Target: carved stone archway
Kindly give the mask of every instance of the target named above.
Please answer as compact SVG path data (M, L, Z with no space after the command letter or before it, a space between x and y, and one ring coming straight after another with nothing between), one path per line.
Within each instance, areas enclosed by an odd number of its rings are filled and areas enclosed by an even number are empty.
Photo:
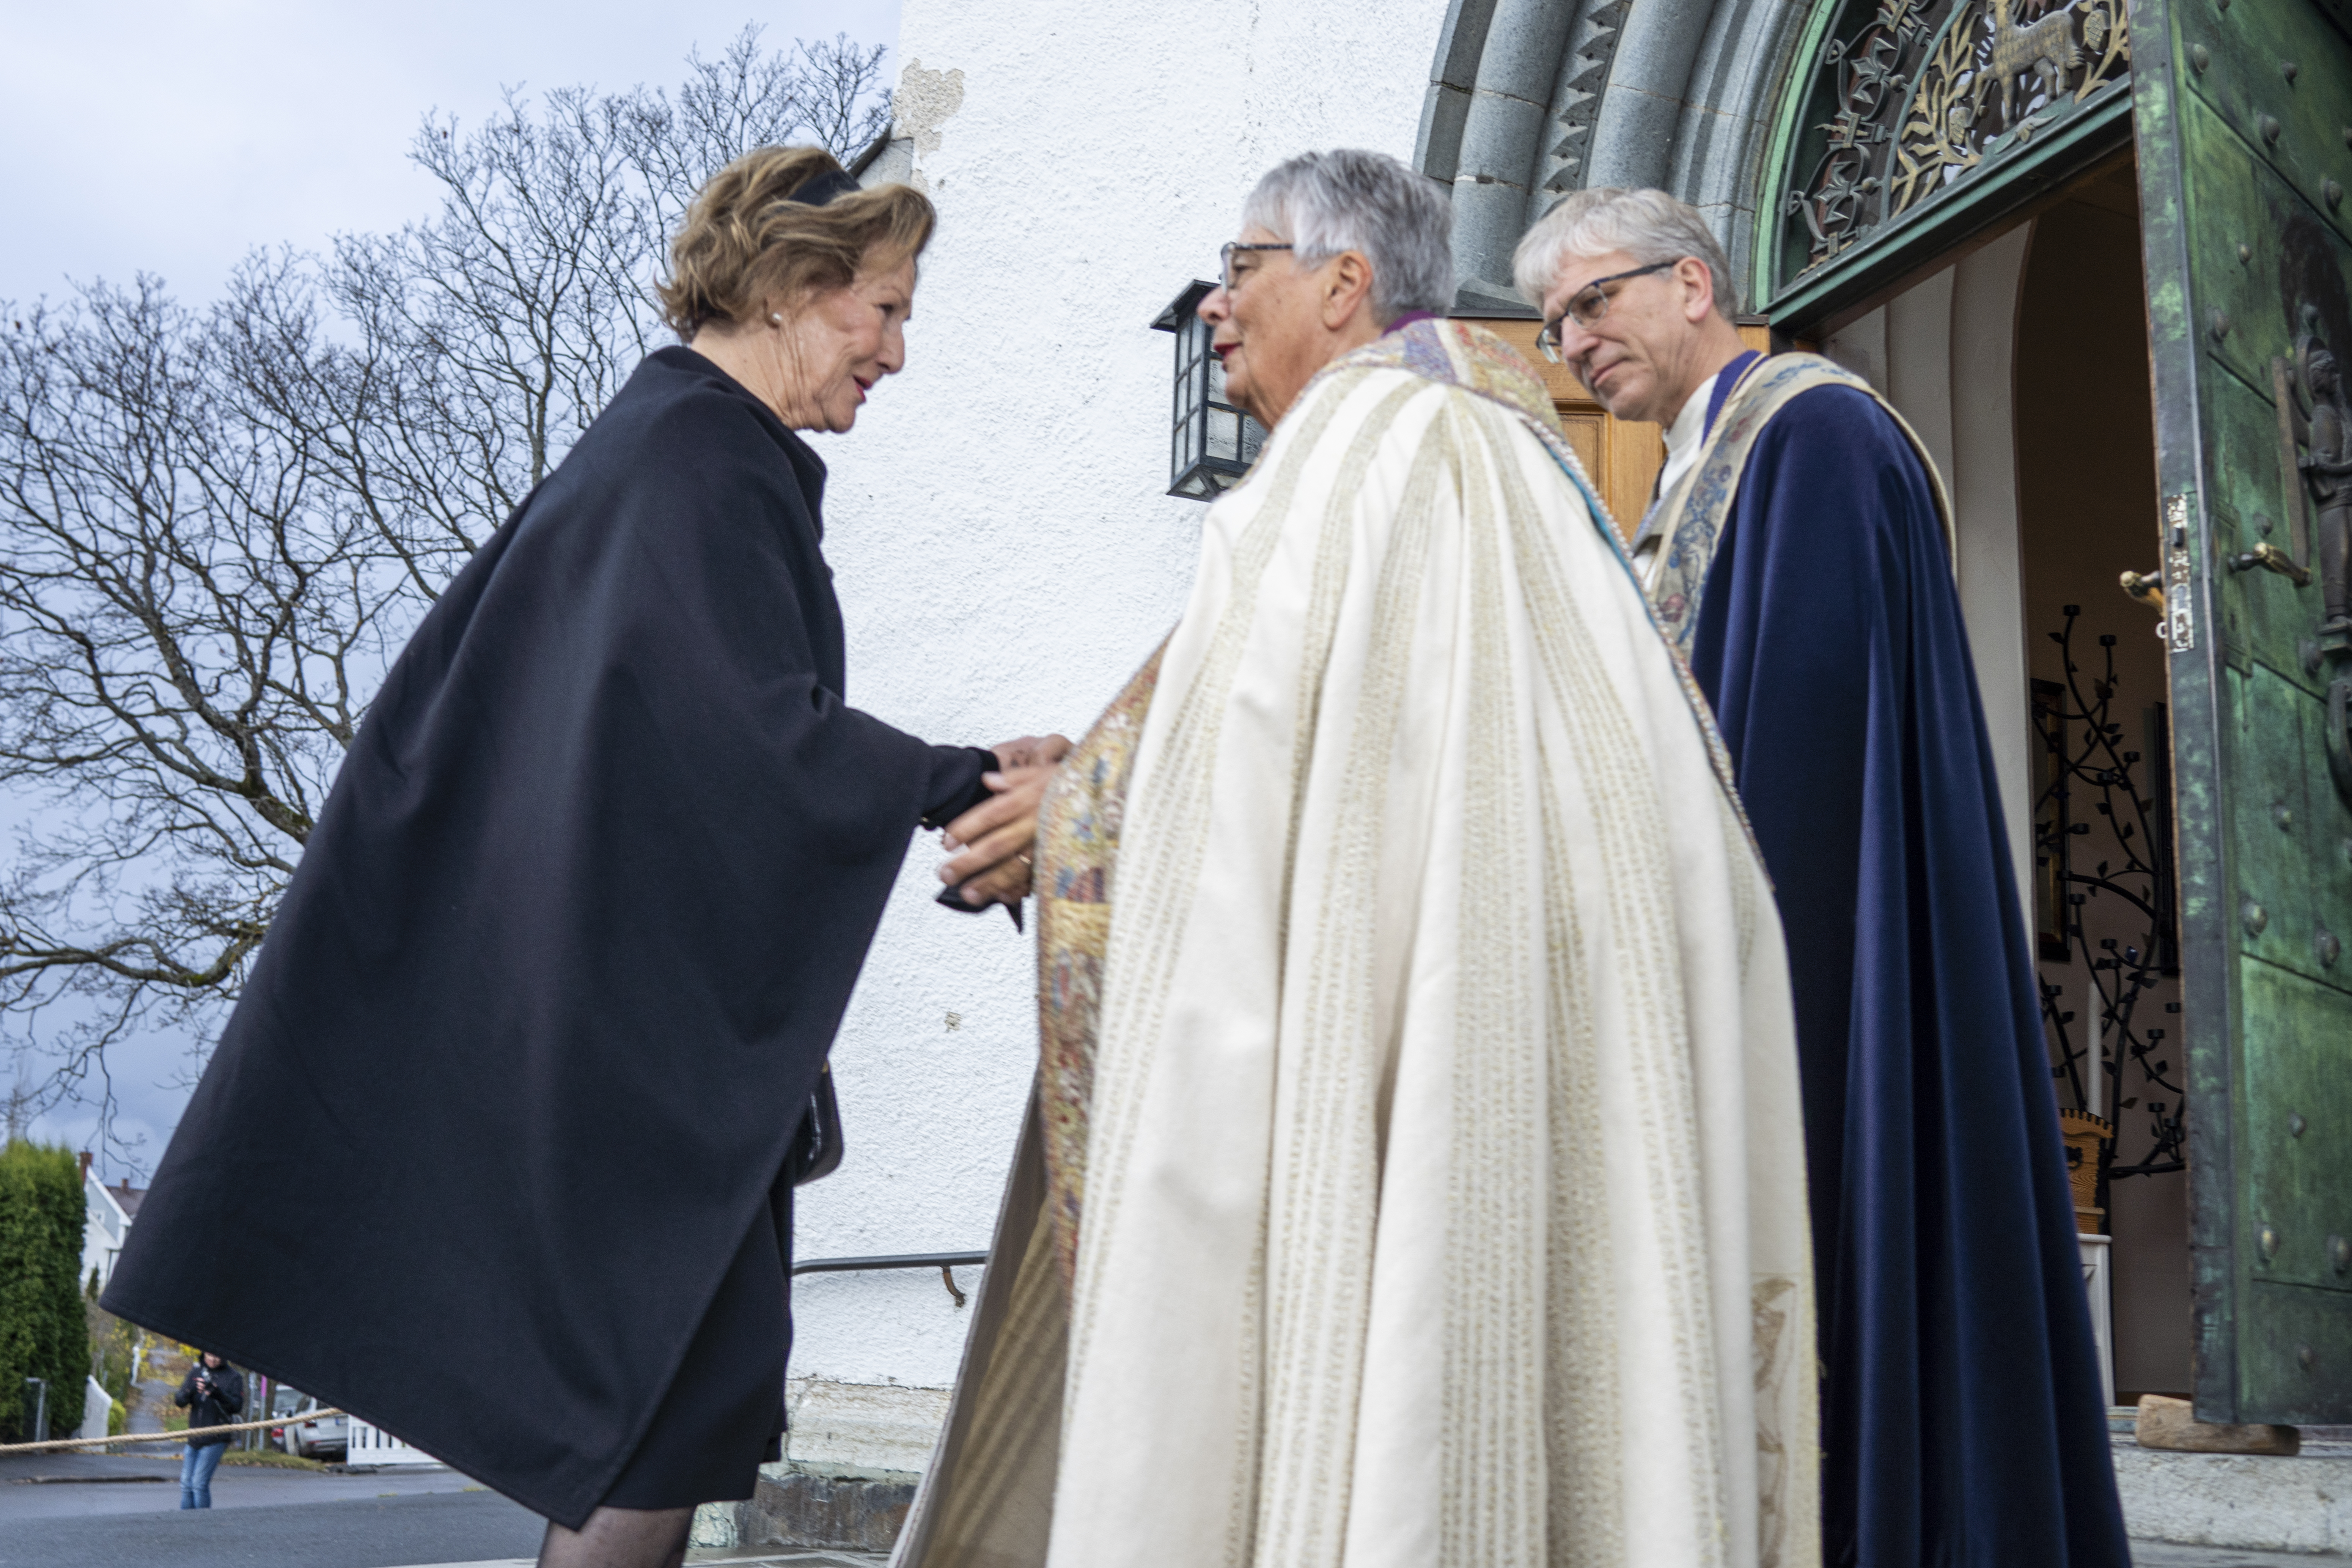
M1452 0L1438 46L1417 143L1416 165L1453 188L1458 302L1464 309L1524 310L1509 284L1510 255L1518 237L1569 191L1595 184L1653 185L1671 191L1705 212L1729 250L1736 278L1748 277L1764 153L1779 89L1811 7L1802 0Z
M1426 96L1419 141L1420 168L1453 188L1458 308L1524 311L1508 281L1516 239L1570 190L1602 184L1662 186L1700 208L1724 243L1748 305L1797 328L1865 306L1957 247L1994 232L2031 200L2063 184L2130 140L2130 0L1453 0Z

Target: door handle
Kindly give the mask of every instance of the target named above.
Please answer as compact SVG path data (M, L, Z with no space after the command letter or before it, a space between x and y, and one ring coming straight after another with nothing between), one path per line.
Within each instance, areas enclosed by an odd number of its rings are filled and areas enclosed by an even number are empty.
M2119 585L2126 595L2154 610L2162 617L2168 611L2161 571L2140 573L2126 571L2120 575Z
M2313 578L2310 570L2295 562L2290 555L2266 542L2231 559L2232 571L2243 572L2262 567L2287 577L2298 588L2309 585Z

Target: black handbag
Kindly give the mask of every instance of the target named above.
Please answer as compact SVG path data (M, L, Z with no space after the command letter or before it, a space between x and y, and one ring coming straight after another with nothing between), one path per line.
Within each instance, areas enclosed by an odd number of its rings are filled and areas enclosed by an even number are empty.
M843 1155L843 1138L839 1110L828 1064L823 1065L784 1163L788 1185L797 1187L821 1179L837 1169Z

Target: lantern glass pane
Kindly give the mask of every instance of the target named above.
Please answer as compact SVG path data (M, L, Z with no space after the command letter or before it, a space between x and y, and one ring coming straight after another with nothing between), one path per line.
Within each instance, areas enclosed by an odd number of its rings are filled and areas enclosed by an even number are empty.
M1244 416L1242 423L1242 459L1246 465L1255 461L1264 444L1265 433L1255 419Z
M1171 307L1163 323L1172 328L1175 384L1171 389L1170 438L1171 460L1171 494L1202 500L1212 500L1226 488L1242 465L1244 434L1240 412L1223 402L1225 387L1223 365L1210 351L1213 330L1183 303L1197 300L1214 286L1197 280Z
M1210 457L1232 462L1241 462L1240 415L1234 411L1212 405L1208 411L1207 425L1207 450Z

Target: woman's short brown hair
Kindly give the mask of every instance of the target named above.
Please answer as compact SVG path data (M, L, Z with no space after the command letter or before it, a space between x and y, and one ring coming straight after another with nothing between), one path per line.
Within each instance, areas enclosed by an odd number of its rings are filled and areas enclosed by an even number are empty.
M658 288L665 320L686 341L712 322L740 323L758 314L763 300L779 296L792 300L849 285L865 267L888 269L920 255L935 226L935 209L924 195L903 184L886 184L837 196L822 206L791 200L793 194L820 174L841 173L839 162L820 147L771 147L746 153L711 177L696 198L670 247L670 275Z

